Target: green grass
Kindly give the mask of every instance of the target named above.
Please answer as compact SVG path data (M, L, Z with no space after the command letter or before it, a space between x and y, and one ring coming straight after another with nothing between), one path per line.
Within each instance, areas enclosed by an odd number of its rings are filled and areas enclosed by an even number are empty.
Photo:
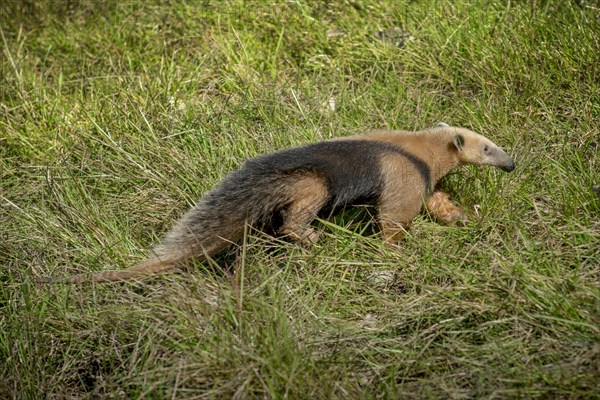
M597 398L600 356L600 200L591 189L600 179L600 10L591 2L559 1L511 2L466 1L228 2L44 1L3 2L1 7L0 176L0 398L467 398ZM322 225L323 239L309 249L254 234L237 250L215 263L198 263L191 271L133 284L36 287L33 277L124 268L144 258L146 251L194 201L247 158L283 147L380 128L423 129L441 121L479 131L510 151L518 163L513 174L470 166L450 175L442 184L476 221L464 227L444 227L421 216L398 252L384 248L376 235L360 234L364 227L345 217ZM397 27L407 34L401 47L375 39L376 32Z

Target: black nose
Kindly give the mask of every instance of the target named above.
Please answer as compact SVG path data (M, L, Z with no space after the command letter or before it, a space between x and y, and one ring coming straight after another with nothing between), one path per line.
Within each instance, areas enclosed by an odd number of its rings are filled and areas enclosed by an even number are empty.
M515 165L514 161L511 161L511 163L500 167L503 170L507 172L510 172L514 170L515 169Z

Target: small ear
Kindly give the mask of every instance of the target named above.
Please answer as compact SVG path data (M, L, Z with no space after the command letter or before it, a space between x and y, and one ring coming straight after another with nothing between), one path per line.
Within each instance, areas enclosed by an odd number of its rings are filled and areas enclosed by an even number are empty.
M434 127L448 127L450 126L446 123L442 122L438 122Z
M460 134L455 134L453 137L453 141L454 145L458 150L462 150L465 141L464 137Z

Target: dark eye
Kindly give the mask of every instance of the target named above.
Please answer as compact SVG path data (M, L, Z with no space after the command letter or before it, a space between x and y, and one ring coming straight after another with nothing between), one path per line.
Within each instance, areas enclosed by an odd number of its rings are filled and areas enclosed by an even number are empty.
M488 145L485 145L483 149L484 153L489 153L489 149Z

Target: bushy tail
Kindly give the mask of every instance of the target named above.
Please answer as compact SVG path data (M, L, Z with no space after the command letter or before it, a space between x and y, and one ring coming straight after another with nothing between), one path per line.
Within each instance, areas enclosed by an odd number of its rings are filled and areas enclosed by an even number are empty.
M256 226L267 225L274 212L282 208L289 200L288 188L291 177L278 175L269 170L261 172L260 168L252 167L236 171L230 175L219 186L208 193L191 209L185 214L166 236L160 244L153 249L149 260L124 270L99 272L95 274L81 274L64 278L36 278L39 283L59 283L112 282L141 279L182 268L190 258L203 259L214 256L238 241L243 237L245 224Z

